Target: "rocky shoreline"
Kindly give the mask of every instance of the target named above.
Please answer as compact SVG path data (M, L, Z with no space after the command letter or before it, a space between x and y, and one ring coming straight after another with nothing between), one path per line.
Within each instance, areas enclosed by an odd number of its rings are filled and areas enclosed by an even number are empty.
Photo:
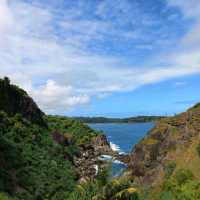
M121 154L120 154L116 151L112 150L108 141L105 135L100 135L96 137L95 137L90 144L81 146L79 150L80 150L80 154L77 156L73 158L74 163L77 169L77 173L79 174L79 178L81 179L86 178L92 178L96 176L99 170L100 169L104 167L107 162L108 164L108 160L116 160L126 164L128 164L129 160L129 155ZM102 156L109 156L113 159L101 159Z
M120 154L119 152L113 150L110 145L105 135L99 135L95 137L94 137L90 143L84 144L78 146L78 151L73 157L69 157L69 155L64 155L65 158L71 161L74 165L75 166L78 177L78 179L93 178L98 174L98 171L102 169L109 162L118 162L123 164L128 165L128 164L130 160L129 155L124 154ZM68 137L56 131L52 134L54 142L55 141L61 145L68 146L73 144L73 141ZM105 156L110 158L104 158L106 159L102 158Z

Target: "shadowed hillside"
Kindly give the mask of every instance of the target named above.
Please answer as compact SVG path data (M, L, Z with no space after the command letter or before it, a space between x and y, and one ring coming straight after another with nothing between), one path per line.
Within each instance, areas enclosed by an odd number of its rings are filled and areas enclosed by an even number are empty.
M18 113L19 113L25 118L36 124L40 125L45 126L47 125L44 119L44 114L38 107L31 97L28 96L26 92L17 86L15 85L10 84L10 80L7 78L3 78L5 79L0 79L0 110L5 111L9 116L13 116Z

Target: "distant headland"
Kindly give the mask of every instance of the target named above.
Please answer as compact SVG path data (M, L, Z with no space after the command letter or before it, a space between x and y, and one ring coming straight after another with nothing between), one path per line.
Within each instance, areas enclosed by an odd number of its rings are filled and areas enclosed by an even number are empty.
M165 117L163 116L135 116L137 117L121 118L115 118L99 117L72 117L75 119L81 122L86 123L137 123L150 122L159 120Z

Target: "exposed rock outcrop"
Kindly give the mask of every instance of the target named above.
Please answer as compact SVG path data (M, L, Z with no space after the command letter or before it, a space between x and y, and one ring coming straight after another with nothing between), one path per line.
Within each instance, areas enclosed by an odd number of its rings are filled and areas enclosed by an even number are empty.
M105 161L100 160L99 157L104 154L109 154L113 153L112 149L111 149L108 141L105 135L99 135L95 137L94 137L91 142L90 144L85 144L80 146L79 149L80 154L73 158L75 159L74 160L75 166L77 167L77 171L80 177L81 178L90 177L94 177L97 173L97 165L99 169L103 167L105 163Z
M118 160L122 162L127 163L129 162L129 155L127 154L119 154L119 152L115 151L112 150L108 141L105 135L101 135L97 136L97 137L93 139L92 144L92 145L95 149L95 151L100 152L102 154L109 155L116 158Z
M110 152L111 150L110 145L105 135L100 135L94 138L93 139L91 142L91 144L94 148L96 151L103 152L103 153Z
M192 162L191 154L186 154L188 149L193 149L190 151L195 152L196 144L200 143L200 104L198 104L186 112L181 114L174 117L170 117L160 120L156 125L149 133L140 143L135 146L131 153L130 157L129 168L132 172L135 177L136 182L141 185L151 185L158 184L164 175L165 168L168 164L172 162L177 163L182 163L183 158L180 162L178 162L178 158L185 156L185 163L180 165L188 165L186 163Z
M104 154L116 154L117 156L117 153L112 151L105 135L99 135L95 137L94 137L90 143L82 144L78 146L77 147L77 153L72 156L74 157L69 157L72 155L66 155L65 153L64 157L72 162L76 168L77 174L79 175L79 179L91 178L95 176L97 174L97 170L102 168L105 164L105 161L100 160L99 157ZM54 141L59 144L67 147L68 146L73 145L73 140L72 142L71 137L69 138L70 133L66 134L61 133L58 131L53 131L52 136Z
M99 158L103 155L108 155L122 162L127 163L128 163L129 159L129 155L121 155L117 152L112 150L107 139L105 135L99 135L94 138L93 139L90 144L81 145L79 148L79 154L75 156L73 160L76 167L77 167L77 171L80 177L81 178L90 177L94 177L97 173L97 168L100 169L106 165L107 161Z
M83 146L79 148L79 152L81 152L73 158L73 160L77 170L78 175L79 173L79 178L94 177L96 174L96 170L95 166L97 165L100 166L101 164L98 158L101 155L100 152L96 151L92 145L86 145L88 146Z

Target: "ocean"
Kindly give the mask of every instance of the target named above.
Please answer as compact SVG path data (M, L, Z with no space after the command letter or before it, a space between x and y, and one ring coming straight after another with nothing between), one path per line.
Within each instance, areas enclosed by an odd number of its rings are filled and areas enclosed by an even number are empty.
M90 127L96 130L101 131L106 135L108 140L109 140L111 148L116 151L117 151L121 154L126 154L130 152L134 146L136 144L147 134L149 130L153 128L155 124L153 122L150 122L146 123L104 123L88 124ZM121 174L126 168L127 167L124 163L118 162L117 160L113 162L112 167L112 176L116 176Z

